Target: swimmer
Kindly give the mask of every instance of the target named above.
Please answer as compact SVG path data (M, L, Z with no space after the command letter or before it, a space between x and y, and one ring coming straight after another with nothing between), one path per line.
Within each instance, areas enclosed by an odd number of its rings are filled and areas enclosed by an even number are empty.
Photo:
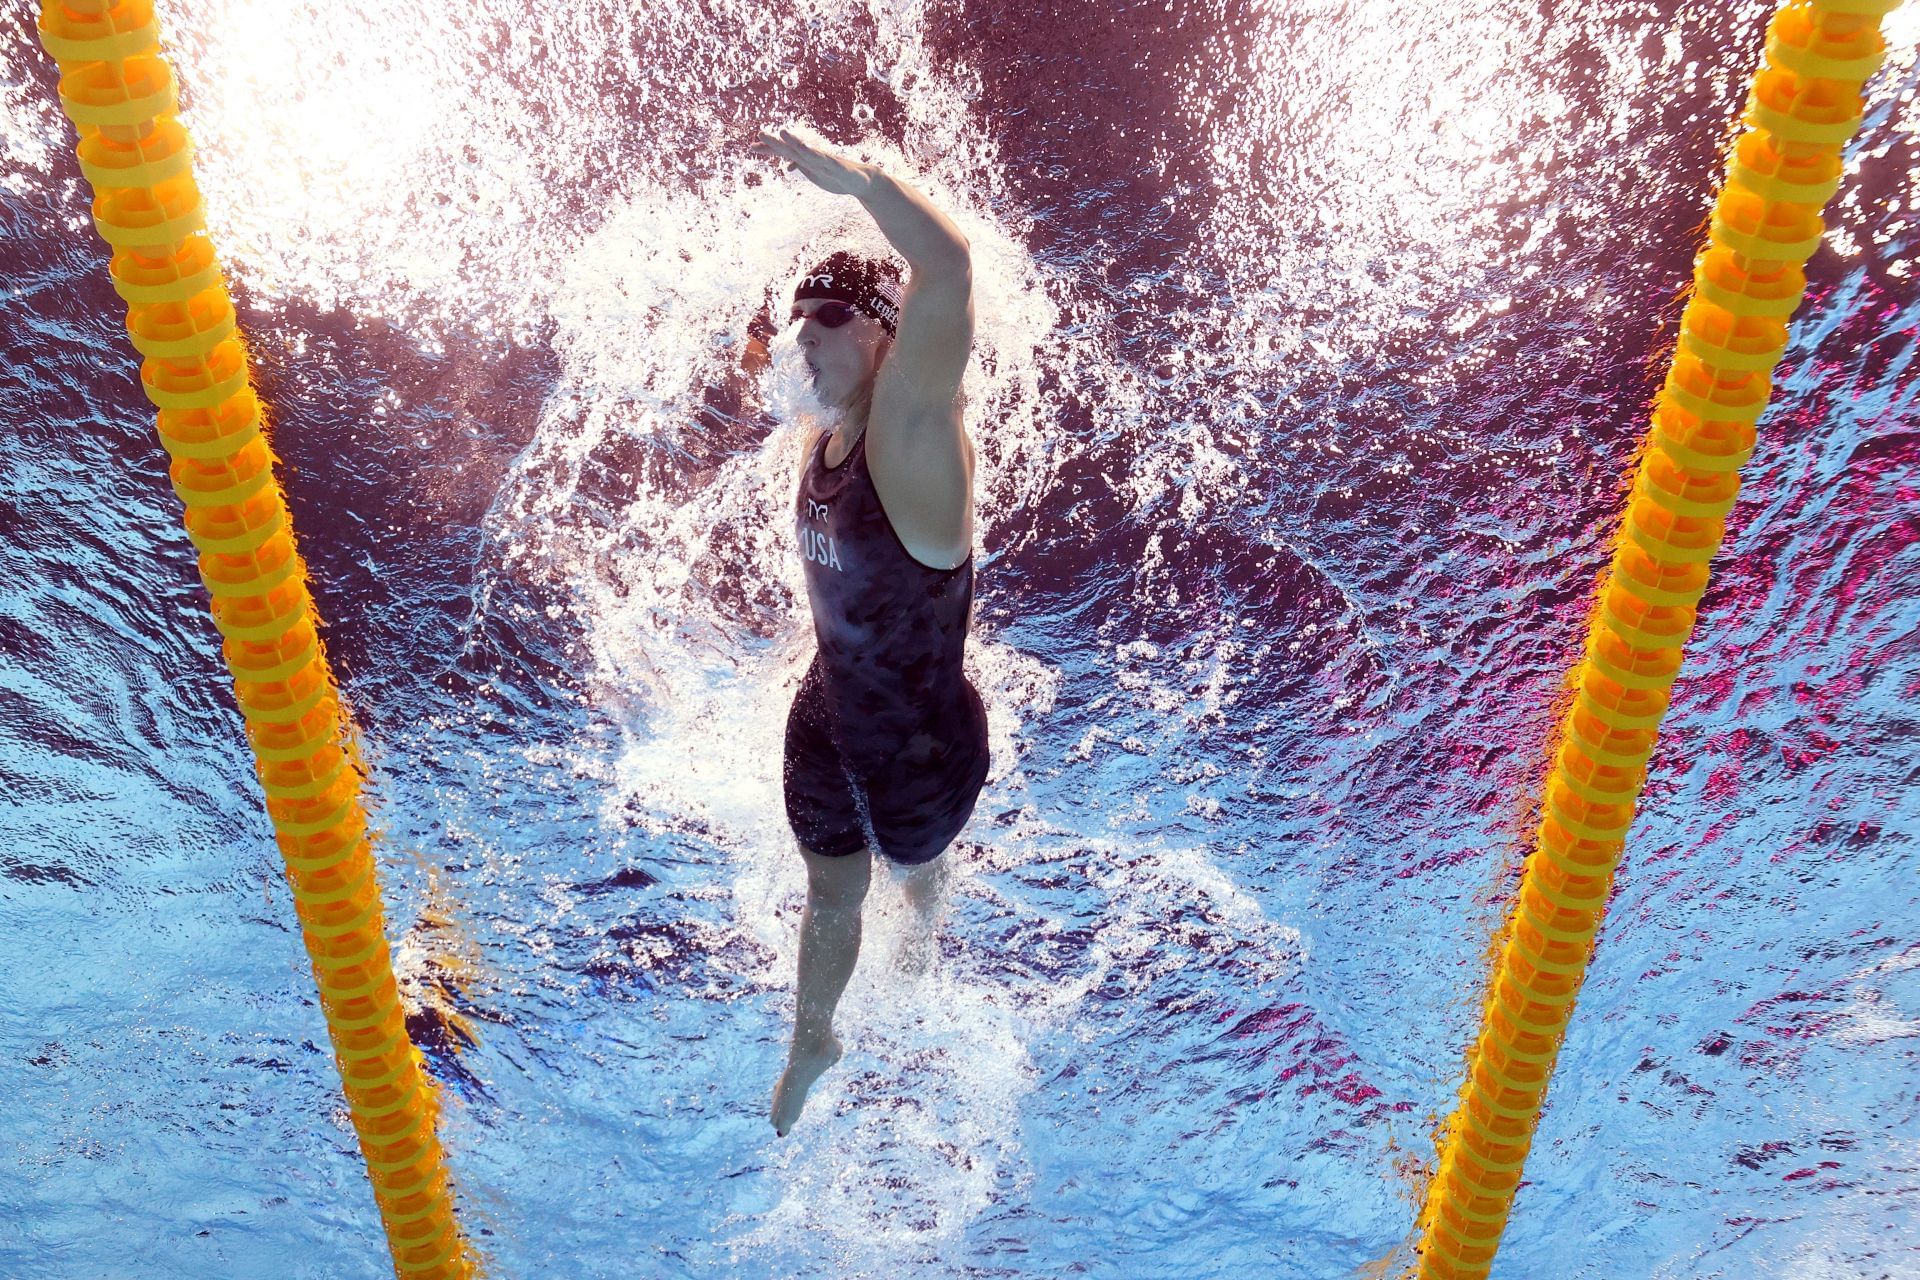
M970 249L966 237L918 191L873 166L845 160L784 130L761 135L751 152L787 163L824 191L858 198L907 266L839 250L811 268L795 292L790 315L819 400L838 417L836 429L808 431L794 516L818 648L788 715L782 776L786 811L809 876L798 961L796 1018L787 1065L773 1093L770 1122L781 1137L792 1128L817 1077L842 1056L831 1018L855 966L874 853L905 869L904 891L926 936L905 948L903 965L922 969L929 964L946 869L940 857L970 816L989 767L985 708L961 669L973 595L972 446L962 423L962 382L973 334Z

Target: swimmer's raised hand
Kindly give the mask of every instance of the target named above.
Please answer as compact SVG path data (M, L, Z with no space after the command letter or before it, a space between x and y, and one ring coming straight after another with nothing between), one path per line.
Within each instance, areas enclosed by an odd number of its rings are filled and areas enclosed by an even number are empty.
M876 171L870 166L842 159L820 147L810 144L785 128L775 134L762 129L759 140L749 146L752 152L786 161L817 186L831 193L860 197L867 194L873 183Z

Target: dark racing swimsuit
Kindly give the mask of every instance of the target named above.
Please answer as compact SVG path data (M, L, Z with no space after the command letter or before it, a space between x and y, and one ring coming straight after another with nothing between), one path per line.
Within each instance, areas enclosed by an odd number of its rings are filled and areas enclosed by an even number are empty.
M784 791L789 822L802 845L822 856L850 856L866 844L898 864L922 863L940 855L969 819L990 764L983 702L961 669L973 592L973 557L951 570L933 570L910 557L880 504L866 465L863 432L842 464L828 468L823 457L831 436L822 436L801 475L796 521L818 648L789 713L785 738Z

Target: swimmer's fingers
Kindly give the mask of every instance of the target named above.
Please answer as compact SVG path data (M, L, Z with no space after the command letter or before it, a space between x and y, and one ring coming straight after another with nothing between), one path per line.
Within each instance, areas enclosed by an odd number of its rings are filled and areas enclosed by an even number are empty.
M818 185L826 186L822 180L823 174L812 157L800 150L776 140L766 140L755 143L749 149L755 153L785 163L788 172L799 172Z
M785 147L776 139L772 138L763 131L760 138L749 145L749 151L754 154L792 164L792 158Z
M779 161L785 162L790 170L797 168L789 151L776 139L772 139L763 131L759 140L750 144L748 149L752 154Z
M784 128L776 139L763 130L760 142L755 144L753 149L785 160L817 186L835 194L861 195L871 186L871 177L864 167L844 161L822 149L811 146Z
M748 148L758 154L765 155L783 160L798 167L802 159L818 154L783 129L777 137L762 128L758 140Z

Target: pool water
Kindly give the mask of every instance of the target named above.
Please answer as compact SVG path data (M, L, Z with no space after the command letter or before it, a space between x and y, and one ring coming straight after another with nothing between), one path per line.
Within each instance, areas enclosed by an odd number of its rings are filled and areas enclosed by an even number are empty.
M236 290L328 640L367 755L395 961L444 1103L443 1131L466 1229L498 1277L1340 1277L1395 1274L1477 1022L1487 949L1526 852L1561 701L1769 6L1429 0L1019 7L917 0L542 4L162 2L213 232ZM1517 1278L1920 1277L1920 883L1916 705L1920 705L1919 6L1899 11L1693 641L1494 1275ZM0 1273L10 1277L376 1277L391 1273L224 669L29 11L0 14L0 382L13 446L0 453L0 1142ZM978 454L973 677L989 708L994 768L965 834L935 969L913 977L894 960L910 933L897 882L876 876L862 958L836 1022L848 1050L784 1141L766 1119L789 1034L803 871L780 806L781 727L813 644L790 517L803 417L788 334L764 374L742 366L746 328L824 247L863 235L861 211L746 153L755 127L792 119L920 186L971 239L979 320L966 421Z

